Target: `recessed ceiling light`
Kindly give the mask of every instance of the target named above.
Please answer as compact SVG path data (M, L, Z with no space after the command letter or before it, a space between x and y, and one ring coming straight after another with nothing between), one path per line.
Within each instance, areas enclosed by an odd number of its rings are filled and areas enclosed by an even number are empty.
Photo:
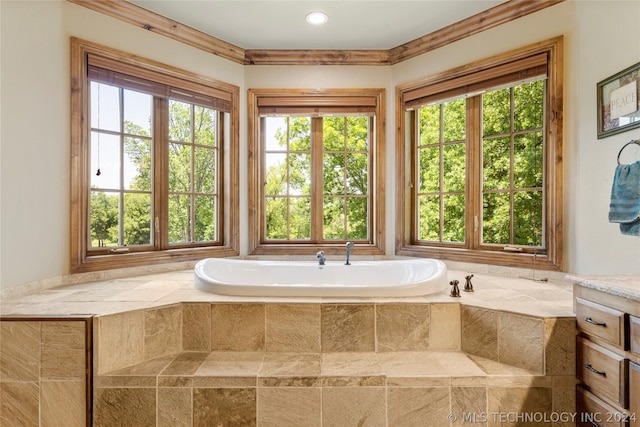
M316 25L321 25L327 22L328 21L328 17L325 13L316 11L314 12L310 12L310 13L306 15L306 20L309 24Z

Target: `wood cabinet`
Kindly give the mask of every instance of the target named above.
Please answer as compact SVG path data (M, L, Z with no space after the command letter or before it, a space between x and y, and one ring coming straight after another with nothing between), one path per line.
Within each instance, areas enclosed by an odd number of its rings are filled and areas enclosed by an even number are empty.
M640 427L640 364L638 364L631 362L629 366L629 397L630 427Z
M574 303L578 333L576 344L576 375L579 381L576 394L577 414L577 426L600 427L640 427L640 348L640 300L620 296L588 287L583 287L576 283L574 287Z

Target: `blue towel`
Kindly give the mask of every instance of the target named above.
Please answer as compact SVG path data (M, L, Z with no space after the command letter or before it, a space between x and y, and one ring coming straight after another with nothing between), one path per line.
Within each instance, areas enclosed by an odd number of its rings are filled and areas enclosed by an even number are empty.
M640 236L640 161L627 165L619 164L616 168L612 187L609 217L609 222L620 224L620 230L622 234L629 235Z

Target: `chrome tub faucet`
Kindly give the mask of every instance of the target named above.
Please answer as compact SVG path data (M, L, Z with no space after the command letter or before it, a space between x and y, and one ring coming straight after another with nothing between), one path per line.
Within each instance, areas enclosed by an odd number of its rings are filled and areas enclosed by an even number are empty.
M316 253L316 257L318 260L318 264L321 265L325 265L326 257L325 259L324 253L323 251L319 251Z
M350 262L350 253L353 247L354 247L354 243L350 242L347 242L346 245L346 258L345 265L351 265Z

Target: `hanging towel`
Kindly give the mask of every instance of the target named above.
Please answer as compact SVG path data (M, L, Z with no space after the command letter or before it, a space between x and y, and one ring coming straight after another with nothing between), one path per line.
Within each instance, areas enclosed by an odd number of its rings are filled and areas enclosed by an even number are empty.
M630 164L618 164L615 171L612 187L609 216L609 222L614 223L619 223L621 233L627 235L640 236L640 161Z

